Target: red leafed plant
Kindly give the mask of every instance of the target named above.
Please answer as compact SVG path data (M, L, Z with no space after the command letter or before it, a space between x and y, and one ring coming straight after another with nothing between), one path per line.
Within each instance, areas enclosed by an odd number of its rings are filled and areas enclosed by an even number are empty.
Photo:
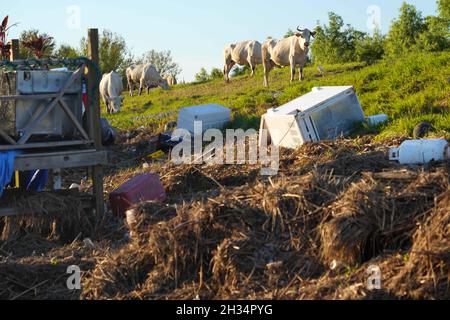
M8 24L9 16L6 16L3 20L0 26L0 56L5 59L8 59L10 51L10 45L7 40L7 34L10 28L17 25L18 24L14 24L10 26L8 26Z
M35 58L41 59L44 55L46 51L47 50L54 47L54 42L53 37L50 37L46 35L39 35L36 33L31 36L29 40L22 42L23 46L32 52L37 57Z

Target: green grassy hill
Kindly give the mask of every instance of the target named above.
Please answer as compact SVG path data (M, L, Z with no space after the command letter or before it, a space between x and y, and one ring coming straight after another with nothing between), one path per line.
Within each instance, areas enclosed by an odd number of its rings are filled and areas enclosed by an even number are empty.
M316 67L307 67L305 71L306 80L290 84L288 68L274 70L271 74L271 88L263 88L262 66L258 66L257 74L252 78L246 75L232 79L231 84L225 84L223 80L215 80L208 83L179 85L166 92L160 89L155 89L148 95L129 97L128 93L124 93L125 98L123 111L118 115L107 116L113 125L122 130L129 130L144 126L155 132L161 131L166 122L177 119L177 110L183 107L208 103L219 103L233 109L233 121L231 126L235 128L258 128L260 117L268 108L276 107L308 92L315 86L354 85L367 116L382 113L389 114L390 122L370 133L377 133L380 138L395 135L404 135L411 136L414 126L421 121L430 121L436 128L435 136L444 136L450 139L450 115L449 111L450 89L450 51L439 53L413 53L394 60L384 60L370 66L355 63L342 65L324 65L325 72L323 76Z

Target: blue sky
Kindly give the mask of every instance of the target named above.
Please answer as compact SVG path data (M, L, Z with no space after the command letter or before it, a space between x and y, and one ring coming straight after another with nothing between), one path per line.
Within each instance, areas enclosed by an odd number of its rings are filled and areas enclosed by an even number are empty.
M10 14L10 22L20 22L19 26L11 31L10 38L16 37L23 29L36 28L53 36L58 44L64 43L77 46L89 27L95 27L101 29L109 29L122 35L134 55L139 56L149 49L164 50L171 50L174 58L181 66L183 70L180 80L192 81L199 68L222 67L223 62L222 53L224 47L229 43L252 39L263 41L269 36L279 38L290 28L294 28L298 25L312 29L319 22L324 24L327 20L327 12L334 11L343 17L345 22L363 31L370 31L366 23L375 11L369 9L372 5L379 9L382 32L387 32L391 21L397 16L402 0L241 0L192 0L188 1L176 0L145 1L139 0L118 1L110 0L63 0L57 1L43 0L37 1L15 0L2 2L0 16ZM436 5L435 0L410 0L407 2L413 4L425 15L436 14ZM76 17L77 7L80 13L79 26Z

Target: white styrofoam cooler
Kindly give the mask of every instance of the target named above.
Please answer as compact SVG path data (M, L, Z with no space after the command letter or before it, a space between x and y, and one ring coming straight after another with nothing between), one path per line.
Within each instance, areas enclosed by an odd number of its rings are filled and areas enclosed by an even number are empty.
M265 128L268 132L268 137L274 145L282 147L294 149L307 142L316 142L326 140L333 140L342 135L348 134L355 124L365 121L365 116L353 86L336 86L334 87L319 87L313 88L312 92L298 98L276 109L271 109L262 117L261 124L261 132ZM264 137L261 133L260 137Z
M186 130L193 134L194 134L194 122L198 121L202 121L202 129L203 133L209 129L222 129L226 124L230 122L231 118L231 110L222 106L218 104L207 104L209 105L204 105L184 108L180 110L178 119L177 128Z

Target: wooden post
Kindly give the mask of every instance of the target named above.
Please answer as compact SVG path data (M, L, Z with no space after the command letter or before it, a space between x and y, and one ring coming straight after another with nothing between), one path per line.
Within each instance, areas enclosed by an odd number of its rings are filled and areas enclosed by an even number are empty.
M100 110L100 103L99 86L95 71L88 68L88 96L89 102L86 111L88 126L89 137L94 141L95 149L98 151L103 149L101 137ZM103 171L102 166L95 166L90 168L93 184L93 190L95 198L95 207L97 216L101 217L104 213L103 176ZM99 42L98 29L88 29L88 51L89 59L98 65L99 65Z
M19 40L15 39L11 40L10 43L11 47L10 52L10 59L11 61L18 60L20 59L19 42Z

